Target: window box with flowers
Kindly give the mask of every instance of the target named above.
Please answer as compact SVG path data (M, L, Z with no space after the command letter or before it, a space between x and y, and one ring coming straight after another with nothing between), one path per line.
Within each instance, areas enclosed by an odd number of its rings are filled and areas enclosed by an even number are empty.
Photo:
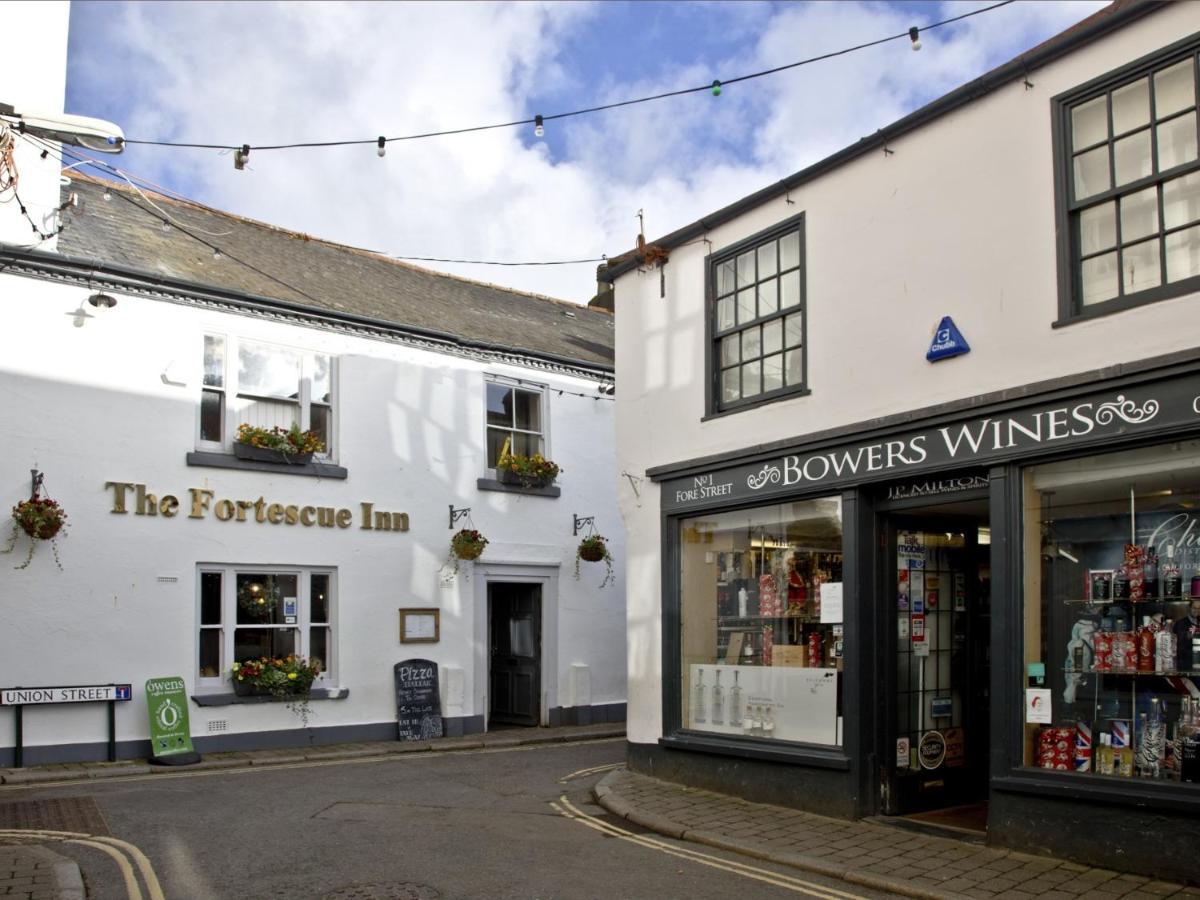
M527 456L505 452L499 458L496 465L497 480L503 484L518 486L524 488L543 488L553 484L558 475L562 470L557 464L539 454Z
M298 424L293 424L289 430L279 426L269 429L243 423L239 426L236 440L233 446L235 456L241 459L297 465L311 463L314 453L324 452L324 443L313 431L301 431Z

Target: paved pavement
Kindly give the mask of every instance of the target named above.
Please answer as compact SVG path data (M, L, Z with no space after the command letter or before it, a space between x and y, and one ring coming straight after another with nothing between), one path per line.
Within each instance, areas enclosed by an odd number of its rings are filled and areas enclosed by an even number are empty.
M973 897L995 900L1076 900L1080 898L1147 900L1200 898L1200 889L1128 874L911 832L894 826L838 820L686 787L619 769L606 775L593 790L598 803L610 812L653 831L836 878L868 888L932 900Z
M279 766L299 763L369 758L416 752L444 752L592 740L609 737L624 737L624 725L603 724L599 725L493 731L486 734L412 742L384 741L277 750L204 754L202 762L185 767L187 771ZM41 837L36 844L21 836L19 829L6 828L0 823L0 900L85 900L86 894L80 871L76 862L50 849ZM19 769L0 769L0 786L40 786L138 775L179 773L180 767L150 765L140 760L109 763L89 763L24 767ZM4 801L4 788L0 787L0 806Z

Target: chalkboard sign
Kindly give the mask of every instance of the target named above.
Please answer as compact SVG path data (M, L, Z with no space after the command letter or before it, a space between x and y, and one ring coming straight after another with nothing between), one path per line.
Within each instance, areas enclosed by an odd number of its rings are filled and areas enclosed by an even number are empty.
M394 673L398 727L398 740L421 740L441 737L443 732L440 707L438 665L433 661L421 659L411 659L395 664Z

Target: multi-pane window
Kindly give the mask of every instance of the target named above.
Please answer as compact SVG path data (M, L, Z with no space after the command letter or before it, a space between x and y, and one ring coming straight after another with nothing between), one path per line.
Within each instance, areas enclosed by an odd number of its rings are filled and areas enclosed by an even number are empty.
M323 673L328 673L333 665L333 617L334 579L332 570L302 569L276 569L256 567L205 567L199 572L200 596L198 675L201 679L222 679L235 663L262 657L284 657L292 653L318 663Z
M1189 50L1137 68L1135 73L1063 101L1065 139L1059 155L1065 165L1071 251L1072 313L1126 298L1153 300L1196 289L1188 280L1200 277L1200 159L1198 147L1196 44Z
M307 352L280 346L210 334L204 337L204 369L200 413L200 443L209 446L227 446L241 423L268 428L278 426L286 429L297 423L301 429L314 431L325 445L325 455L332 455L333 429L332 358L325 354Z
M486 385L487 418L486 422L487 466L493 469L507 444L510 453L527 456L546 454L545 399L544 389L536 386L520 386L500 380L489 380Z
M714 370L716 409L726 409L803 390L805 385L805 319L802 221L794 221L772 233L713 256L710 265Z

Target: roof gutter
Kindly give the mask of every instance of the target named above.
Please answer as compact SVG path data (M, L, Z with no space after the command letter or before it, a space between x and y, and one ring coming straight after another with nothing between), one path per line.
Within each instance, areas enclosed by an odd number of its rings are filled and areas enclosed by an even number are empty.
M100 282L137 291L149 287L206 300L214 301L249 310L282 312L312 319L360 326L470 350L517 355L612 376L614 365L594 363L527 349L467 339L452 334L414 326L402 325L382 319L329 310L263 296L227 290L214 286L165 276L132 267L114 266L107 262L9 246L0 244L0 272L12 265L20 263L54 276Z
M1165 6L1165 0L1142 0L1103 15L1103 10L1093 23L1066 32L939 98L874 133L794 174L653 242L657 246L668 250L703 236L709 231L863 155L879 149L900 136L916 129L991 92L1012 80L1072 52L1076 49ZM642 256L632 253L620 261L598 270L597 280L610 283L620 276L642 265Z

